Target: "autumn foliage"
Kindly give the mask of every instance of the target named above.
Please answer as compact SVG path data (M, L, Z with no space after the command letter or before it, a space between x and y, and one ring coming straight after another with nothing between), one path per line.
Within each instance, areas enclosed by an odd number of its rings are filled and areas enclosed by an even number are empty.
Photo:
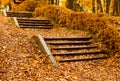
M112 27L114 26L109 25L109 16L102 14L85 13L78 12L74 12L68 9L61 7L60 7L53 5L49 5L51 6L47 6L40 8L36 8L34 12L34 16L38 17L39 16L43 16L48 18L55 22L55 23L61 25L59 26L63 26L74 29L81 29L87 31L91 32L89 33L93 35L94 35L95 39L100 42L103 44L101 45L100 45L103 50L108 53L108 52L112 54L111 55L120 50L119 47L118 38L119 40L118 36L118 32Z
M9 4L11 0L1 0L1 4L4 5L8 5Z
M44 5L44 3L40 1L28 0L27 0L23 2L19 5L12 8L12 11L35 11L33 10L37 7L40 7Z

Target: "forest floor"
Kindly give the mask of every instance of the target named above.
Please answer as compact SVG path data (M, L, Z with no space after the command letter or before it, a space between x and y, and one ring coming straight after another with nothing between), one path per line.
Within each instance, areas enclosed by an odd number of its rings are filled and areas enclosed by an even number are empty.
M88 36L88 32L81 31L68 29L64 28L54 27L54 28L49 30L47 29L22 29L16 26L11 18L10 18L3 16L0 13L0 81L120 81L120 58L118 59L117 57L115 60L111 59L98 60L94 61L85 61L77 62L63 63L59 63L59 67L55 67L48 61L47 60L49 59L46 55L42 54L40 50L33 40L31 40L31 36L37 34L39 34L43 36L44 37L53 37L60 36L58 37L73 36Z

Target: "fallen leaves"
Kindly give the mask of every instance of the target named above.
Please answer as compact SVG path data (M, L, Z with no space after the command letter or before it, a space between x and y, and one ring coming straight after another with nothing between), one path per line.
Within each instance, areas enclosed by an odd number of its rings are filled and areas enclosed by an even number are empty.
M105 60L78 62L74 62L66 63L68 62L63 63L59 63L59 67L57 68L53 67L53 66L48 57L46 54L43 54L36 44L30 40L29 36L36 34L40 34L45 37L49 37L53 36L53 37L57 36L61 37L70 36L74 37L75 36L87 36L88 33L83 31L73 30L68 30L65 28L61 28L57 27L50 30L30 29L21 29L11 24L6 20L10 18L8 18L1 16L0 17L0 29L1 29L3 34L1 38L0 36L0 80L3 81L47 81L106 81L116 81L120 79L120 63L119 59L115 59L117 60L113 63L114 62L107 62L110 60ZM58 59L59 59L59 57L55 57ZM3 19L4 21L4 22L2 21Z

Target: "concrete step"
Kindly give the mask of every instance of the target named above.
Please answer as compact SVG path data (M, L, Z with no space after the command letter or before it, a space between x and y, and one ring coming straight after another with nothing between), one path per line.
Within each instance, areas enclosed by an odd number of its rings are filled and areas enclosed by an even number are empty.
M51 26L20 26L20 28L35 28L46 29L50 29L54 27Z
M29 17L27 18L33 17L32 12L6 12L8 18L9 17Z
M53 24L29 24L25 23L27 24L18 24L21 26L53 26Z
M51 50L75 50L86 49L90 49L97 48L97 46L73 46L67 47L63 46L65 47L51 47Z
M91 37L55 37L57 38L51 37L48 37L44 38L46 41L53 40L89 40L93 38Z
M17 18L18 22L37 22L35 21L40 22L50 22L50 20L37 19L27 18Z
M47 44L54 45L86 45L91 44L91 41L71 41L69 42L47 42Z
M105 59L109 58L109 56L105 56L103 57L97 57L87 58L83 58L71 59L65 59L57 60L60 62L67 62L80 61L85 61L92 60Z
M100 51L89 51L87 52L73 52L61 53L52 53L54 56L59 55L57 56L68 55L82 55L95 54L99 54L104 52Z

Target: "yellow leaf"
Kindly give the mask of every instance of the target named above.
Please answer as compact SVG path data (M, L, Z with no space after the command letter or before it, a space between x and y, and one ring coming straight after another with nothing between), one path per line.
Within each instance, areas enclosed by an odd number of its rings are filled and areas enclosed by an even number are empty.
M78 79L78 78L75 74L72 78L76 80Z
M11 49L7 50L7 54L8 52L9 54L13 52L13 51L14 50Z

